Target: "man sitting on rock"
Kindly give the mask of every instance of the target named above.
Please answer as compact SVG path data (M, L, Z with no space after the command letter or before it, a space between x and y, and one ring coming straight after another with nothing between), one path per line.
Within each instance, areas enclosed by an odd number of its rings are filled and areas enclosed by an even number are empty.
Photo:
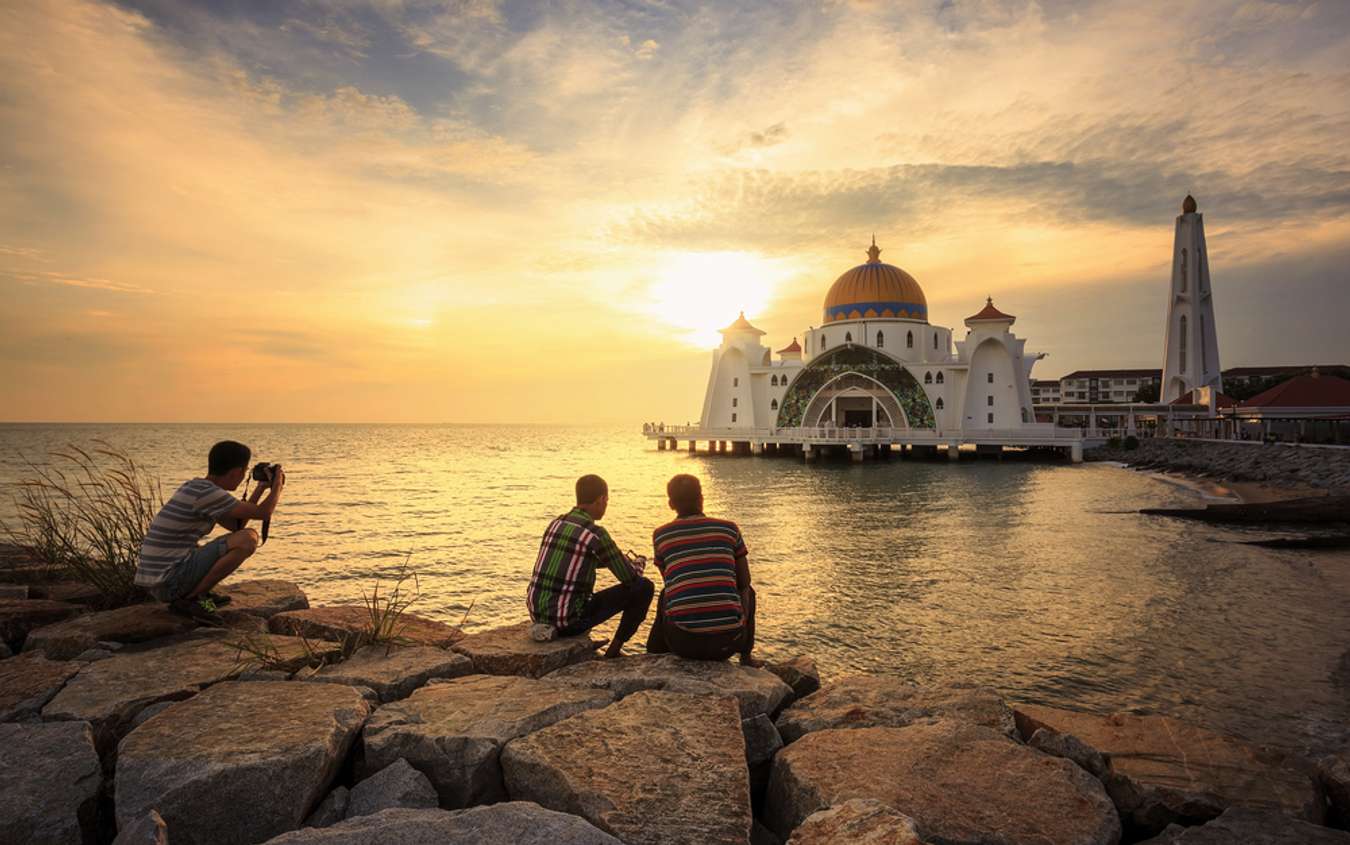
M649 610L654 588L652 581L642 576L645 558L623 555L606 530L596 523L606 514L608 499L607 483L597 475L585 475L576 481L576 508L552 521L544 533L526 597L532 623L531 636L541 643L555 638L580 635L622 612L619 626L604 655L608 658L620 656L622 647L636 632ZM595 571L603 565L620 583L594 594Z
M743 665L762 666L762 662L752 657L755 627L755 594L751 584L746 545L735 522L704 516L700 481L690 474L675 475L667 485L669 506L678 514L676 519L654 530L655 564L665 580L647 644L648 653L673 653L690 659L719 661L738 653Z
M270 519L279 502L285 474L278 466L270 484L260 483L246 502L238 500L230 493L238 488L249 470L251 450L236 441L221 441L209 449L207 477L193 479L181 485L153 519L141 547L134 583L148 590L157 600L168 602L170 610L208 625L223 626L215 607L229 602L229 597L210 591L258 549L259 534L245 525L251 519ZM230 532L200 546L198 542L218 524ZM268 498L259 501L266 489Z

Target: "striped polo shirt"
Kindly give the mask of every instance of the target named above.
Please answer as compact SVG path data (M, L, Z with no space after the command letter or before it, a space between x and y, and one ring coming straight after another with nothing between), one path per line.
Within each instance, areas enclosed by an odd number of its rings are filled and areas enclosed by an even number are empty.
M662 572L665 585L663 593L666 619L681 629L694 633L713 633L740 629L743 623L743 611L737 586L736 559L747 555L747 549L738 527L734 522L697 514L675 520L656 529L653 536L655 566Z
M196 549L199 540L211 533L217 521L225 517L240 502L230 493L207 479L197 478L182 484L155 516L143 541L134 582L137 586L152 587L163 583L175 567L190 557Z

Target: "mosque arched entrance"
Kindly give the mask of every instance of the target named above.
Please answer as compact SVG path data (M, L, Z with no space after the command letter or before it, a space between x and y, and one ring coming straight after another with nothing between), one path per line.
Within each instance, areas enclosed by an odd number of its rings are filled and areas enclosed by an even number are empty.
M802 425L809 427L831 426L840 427L908 427L904 413L890 390L876 379L849 371L836 377L818 390L804 412Z
M845 426L884 426L930 429L935 427L933 410L921 385L903 364L869 347L845 345L819 355L804 367L789 386L780 403L776 426L782 428L826 425Z

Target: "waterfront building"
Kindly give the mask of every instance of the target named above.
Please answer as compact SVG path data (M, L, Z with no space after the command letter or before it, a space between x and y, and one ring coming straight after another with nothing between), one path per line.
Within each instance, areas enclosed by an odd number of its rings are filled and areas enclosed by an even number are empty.
M1031 379L1031 392L1033 404L1037 405L1048 404L1058 404L1061 400L1061 385L1059 380L1049 380Z
M1322 374L1319 367L1313 367L1309 373L1295 376L1233 407L1223 409L1218 413L1226 422L1226 436L1250 439L1274 439L1335 443L1350 442L1350 380L1331 375Z
M1202 216L1193 197L1188 194L1183 201L1182 214L1176 218L1172 270L1165 335L1161 401L1169 403L1198 387L1209 387L1221 392L1223 388L1213 308L1213 301Z
M1060 379L1060 401L1064 404L1105 404L1133 402L1140 389L1161 385L1162 371L1158 369L1104 369L1100 370L1076 370Z

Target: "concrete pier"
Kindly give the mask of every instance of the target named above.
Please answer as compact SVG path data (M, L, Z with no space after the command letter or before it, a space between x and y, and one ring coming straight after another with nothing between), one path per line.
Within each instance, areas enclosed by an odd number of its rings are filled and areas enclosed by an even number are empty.
M956 441L950 441L947 445L947 456L949 460L956 461L960 459L960 444Z

